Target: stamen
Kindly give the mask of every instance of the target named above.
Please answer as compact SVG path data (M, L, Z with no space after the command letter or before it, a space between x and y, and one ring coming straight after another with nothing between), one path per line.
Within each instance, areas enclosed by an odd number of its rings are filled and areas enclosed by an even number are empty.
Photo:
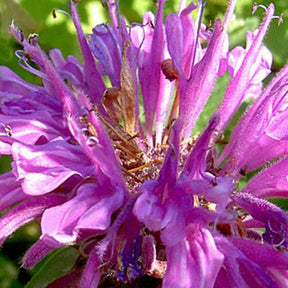
M214 32L214 28L212 24L212 20L211 19L207 25L205 30L212 33Z
M43 79L44 80L48 80L49 82L49 79L46 74L45 74L31 66L28 62L30 59L31 61L31 57L25 53L25 52L21 50L18 50L14 52L16 56L19 60L18 62L19 66L31 73Z
M87 128L82 128L79 132L79 134L82 134L86 139L86 144L91 147L93 147L99 144L99 140L96 135L91 133L92 132L89 128L89 127Z
M82 105L80 108L80 114L79 112L80 116L79 118L82 117L83 119L87 118L88 115L90 111L88 109L85 105ZM81 121L81 118L80 121L82 122L85 120Z
M261 8L265 10L266 13L268 10L268 9L265 5L261 4L254 3L252 9L251 13L252 15L256 12L258 8ZM283 21L283 14L282 12L279 16L277 15L274 16L270 19L278 19L277 25L280 26L281 23L282 25Z
M278 17L277 15L272 17L272 19L278 19L277 24L278 27L282 24L284 20L283 19L283 13L281 13Z
M0 123L0 127L1 125L4 129L7 136L11 137L12 135L12 129L10 125L2 123L1 121Z
M196 24L197 22L197 32L195 40L195 47L193 53L192 62L190 67L193 67L195 62L197 48L197 44L200 34L201 24L204 12L204 7L205 9L206 2L202 3L202 1L199 1L201 6L197 19ZM190 78L190 74L189 72L188 78Z
M269 218L271 219L268 219L267 224L270 231L272 231L272 232L277 234L281 229L279 226L279 223L275 221L277 220L273 218Z
M26 57L26 55L24 51L22 50L16 50L15 52L15 56L20 60L24 59L22 58L25 57Z
M89 130L87 128L83 128L78 132L81 134L85 136L85 137L89 137Z
M91 147L93 147L99 144L99 139L95 136L89 136L86 141L86 144Z
M65 14L66 15L70 18L72 18L72 16L67 11L60 9L53 9L52 11L52 15L55 20L57 17L57 16L56 12L60 12Z
M38 39L39 35L35 33L32 33L34 34L30 34L28 37L28 40L29 44L34 45L34 46L38 44Z
M178 116L179 111L180 99L179 82L177 77L176 82L176 93L171 111L169 117L168 123L165 130L163 137L162 144L166 144L171 131L171 129L176 120Z
M282 246L286 240L286 238L281 235L283 237L279 239L277 243L276 240L278 239L273 239L272 241L272 245L277 248L278 247Z
M52 15L55 20L57 18L56 11L54 8L52 11Z
M141 133L139 132L137 133L126 140L130 141L136 138L141 137Z
M257 4L255 1L252 7L251 13L252 15L256 12L258 8L261 8L265 10L266 13L268 9L266 6L262 4Z
M7 136L11 137L12 135L12 129L10 125L6 125L5 127L5 131L7 135Z
M243 176L246 176L247 172L247 167L245 164L245 166L239 169L239 174Z

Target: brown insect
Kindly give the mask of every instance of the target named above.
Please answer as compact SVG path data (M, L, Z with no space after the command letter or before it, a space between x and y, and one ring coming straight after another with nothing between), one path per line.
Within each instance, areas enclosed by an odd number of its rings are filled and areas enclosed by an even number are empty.
M225 236L230 236L234 234L238 234L239 236L243 237L247 234L245 225L243 224L242 220L238 217L235 222L235 223L232 224L228 223L220 223L216 225L217 230L222 234Z
M103 125L107 133L112 141L115 148L120 151L119 155L123 168L128 170L145 164L144 154L137 143L135 138L139 136L138 133L132 136L126 132L120 124L112 121L104 116L98 111L97 107L93 106L93 110Z
M101 122L106 132L112 141L121 164L123 173L131 177L138 182L142 182L142 180L137 177L135 173L146 167L162 162L163 161L158 159L151 161L145 156L145 154L139 146L140 136L136 131L137 125L137 118L135 114L135 108L136 104L135 99L135 91L133 78L131 72L130 65L126 53L130 43L127 41L124 46L122 53L122 64L120 76L120 87L113 87L109 88L105 91L102 99L102 103L107 115L103 115L99 110L98 106L94 104L91 104L91 109L89 110L82 116L78 119L86 126L83 130L87 134L88 138L97 137L97 132L95 128L89 120L89 113L94 113Z

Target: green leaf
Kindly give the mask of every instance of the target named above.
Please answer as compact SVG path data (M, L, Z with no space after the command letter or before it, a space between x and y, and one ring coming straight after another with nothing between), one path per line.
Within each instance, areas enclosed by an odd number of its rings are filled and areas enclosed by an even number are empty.
M12 157L9 155L1 155L0 158L0 173L3 173L7 172L11 170L11 166L10 164L12 160Z
M275 70L278 70L287 63L288 59L288 51L287 47L288 39L288 25L287 21L288 19L285 19L283 23L278 27L277 24L277 20L273 20L276 21L270 25L270 29L268 33L266 38L265 43L268 47L272 53L274 58L274 63L273 65Z
M74 266L79 256L79 252L75 248L68 246L69 247L60 248L53 252L40 263L40 266L30 281L24 288L42 288L46 287L55 280L60 277L70 272Z
M288 200L287 198L275 197L276 198L271 198L267 199L270 200L268 201L276 205L282 209L286 211L288 210Z
M20 288L22 287L20 283L17 281L18 275L18 268L14 265L12 261L5 256L1 254L0 255L0 268L1 266L0 273L0 287L3 288L7 288L11 287L16 288Z

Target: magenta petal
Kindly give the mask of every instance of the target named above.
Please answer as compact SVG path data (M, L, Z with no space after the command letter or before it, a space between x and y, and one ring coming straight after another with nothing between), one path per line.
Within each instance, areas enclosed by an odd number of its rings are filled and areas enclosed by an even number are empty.
M180 18L175 14L169 14L167 17L166 21L165 26L167 37L167 41L169 52L173 61L174 66L175 66L179 73L183 74L182 70L182 66L183 44L183 32Z
M67 199L63 196L49 195L48 196L36 197L31 198L27 200L16 206L10 210L0 218L0 246L5 240L5 239L20 227L40 217L44 211L46 209L52 206L58 205Z
M161 78L164 78L164 76L161 72L161 61L163 60L164 38L164 28L162 24L163 19L163 7L166 0L160 0L156 20L156 29L155 29L151 45L151 50L142 66L140 63L139 72L139 80L141 85L143 96L143 102L145 110L145 119L146 131L147 137L152 145L152 135L153 121L155 116L157 101L159 97L159 93L163 93L163 92L160 86Z
M216 283L217 287L233 288L244 287L257 287L278 288L283 287L277 284L265 268L245 256L245 253L242 253L240 249L233 245L233 242L228 241L227 238L220 236L216 236L215 240L217 248L222 252L225 257L223 265L217 278ZM257 250L251 250L256 256L257 254ZM252 247L256 248L255 245L252 244ZM246 247L250 249L250 244Z
M185 130L184 138L189 138L192 130L214 87L217 76L217 73L220 62L221 52L221 48L219 46L223 39L223 31L221 27L221 22L217 21L215 24L215 31L204 56L192 69L191 73L191 77L187 80L181 77L180 76L179 83L180 96L179 117L183 122Z
M267 75L271 72L272 59L272 55L270 51L264 46L262 46L259 52L255 58L254 56L254 62L253 66L250 66L249 72L249 76L250 82L248 85L247 91L245 93L245 100L250 98L254 99L259 96L262 91L262 82ZM246 37L246 49L242 48L243 47L238 46L232 50L229 54L228 63L228 71L231 76L235 76L241 65L246 55L249 51L249 49L253 42L257 34L258 33L252 33L248 30Z
M273 97L267 97L260 105L253 110L253 105L251 110L247 114L246 119L239 123L231 137L231 141L223 152L220 158L227 156L227 153L229 153L228 159L223 169L225 171L229 171L229 173L233 173L238 172L238 170L246 166L246 163L249 163L249 167L254 164L250 157L255 157L254 153L252 154L254 146L259 154L259 145L255 145L257 140L264 134L264 130L268 125L271 119L271 106L274 101ZM252 168L248 167L250 168L245 168L247 172ZM250 115L251 111L253 113L254 114ZM246 156L248 153L248 157Z
M221 130L223 129L231 118L234 113L241 103L246 93L247 88L249 88L250 82L250 78L249 73L252 67L255 63L255 59L261 51L262 47L262 43L271 21L274 14L274 7L272 3L267 10L266 16L261 27L260 28L256 37L249 49L243 61L241 66L234 77L233 76L228 86L222 103L219 109L219 113L223 116L220 123L219 128ZM234 92L237 91L237 93Z
M102 192L104 197L88 209L80 218L76 227L77 230L83 229L87 229L104 230L108 228L111 223L111 217L114 212L122 205L124 196L123 190L119 187L115 187L113 193L108 193L111 195L104 195L104 187L99 187L97 192L100 194Z
M37 86L29 83L23 80L16 74L8 68L3 66L0 66L0 91L2 96L4 94L3 93L12 98L15 98L21 96L25 96L34 92L35 91L39 90L43 90L43 87ZM3 100L1 98L1 104Z
M179 211L179 207L176 210L176 206L181 205L181 191L178 199L179 203L175 204L170 198L178 197L178 189L175 187L178 163L179 155L179 134L181 127L180 122L176 122L172 130L171 137L171 146L168 151L165 158L157 180L153 180L147 181L141 186L140 191L142 193L137 199L133 208L133 212L140 222L144 222L146 226L153 231L157 231L165 227L170 225L174 226L172 218L175 218Z
M140 222L143 222L147 228L153 231L157 231L162 230L161 238L168 245L174 245L170 243L178 242L182 236L185 224L183 215L184 211L181 206L182 201L181 195L177 195L176 189L164 184L161 184L155 181L151 181L145 183L142 187L142 194L137 199L133 208L133 212ZM168 195L172 198L173 192L175 193L175 200L170 200Z
M282 247L287 249L288 245L288 217L284 211L283 211L277 206L267 201L253 196L252 194L248 193L239 192L237 195L233 196L234 201L240 206L247 211L248 211L253 218L262 222L265 224L266 231L263 234L263 240L267 243L276 247Z
M286 158L281 160L275 164L262 171L249 181L245 188L244 187L243 192L247 192L257 197L265 198L266 197L288 197L288 183L287 179L288 171L288 159Z
M14 204L23 200L29 196L23 192L20 183L16 181L16 179L12 172L8 172L0 175L1 190L0 191L0 211L2 211L7 208Z
M47 91L42 91L37 90L19 98L20 97L10 97L12 98L7 97L3 102L1 106L1 110L3 115L19 117L34 114L35 112L35 118L45 119L45 115L49 116L47 123L52 122L56 122L53 126L59 126L59 131L65 131L63 126L62 119L62 109L60 101L53 98L48 95ZM54 121L50 120L49 114L53 117ZM41 111L43 115L39 113ZM62 124L61 126L58 124Z
M76 4L72 1L71 1L70 5L72 16L73 21L76 29L84 60L84 75L85 83L87 86L87 91L92 101L97 103L101 103L101 98L105 90L105 86L103 81L97 69L96 70L96 65L92 54L84 34L79 20L76 8Z
M81 279L81 283L80 287L82 288L86 288L97 287L101 277L101 273L99 269L99 267L102 263L103 262L99 259L98 250L94 249L90 255L87 263L83 272Z
M85 184L78 189L76 196L63 204L46 210L43 215L41 223L42 233L50 236L62 243L70 243L76 240L80 233L81 229L88 229L97 231L103 231L108 228L111 223L111 215L122 205L124 192L118 187L113 187L108 184L105 185Z
M48 235L55 240L64 244L74 242L77 238L77 232L75 231L75 227L81 215L85 213L97 200L97 195L94 190L89 189L87 193L83 193L85 188L87 189L87 185L84 185L82 192L77 195L73 198L58 206L53 207L45 211L41 220L41 229L43 235ZM93 198L93 194L95 195Z
M246 172L252 171L258 168L264 164L277 158L288 153L288 140L280 140L282 141L272 139L264 135L258 139L256 146L254 143L251 148L250 150L249 148L249 157L247 157L244 166L242 166Z
M103 24L98 25L93 29L92 40L90 44L92 52L99 61L103 67L103 69L110 79L111 83L113 87L120 87L120 81L121 59L121 46L118 39L113 30L110 26Z
M275 115L273 115L273 117L271 120L271 122L265 131L266 135L273 139L278 140L288 140L288 138L287 125L283 125L287 119L288 115L287 114L287 108L285 106L284 110L286 108L286 110L282 111L279 109L278 113Z
M165 0L153 1L159 5L155 22L152 13L145 14L143 23L127 25L120 13L118 0L106 0L113 24L98 25L87 38L83 32L76 9L79 1L70 0L71 17L76 29L84 65L71 55L64 59L59 50L54 50L47 56L37 43L37 36L31 34L28 39L12 24L11 31L23 47L23 51L16 51L20 66L43 79L43 86L30 85L6 68L0 68L0 153L13 154L12 171L1 176L0 208L5 209L0 220L0 243L18 228L28 222L41 217L41 238L24 257L24 267L31 268L50 252L64 245L75 245L81 253L73 272L50 285L75 285L80 288L129 285L135 287L148 276L160 278L164 288L208 288L287 287L288 213L270 202L258 197L288 196L287 176L288 134L287 123L288 65L281 71L262 93L262 80L269 71L271 60L270 54L263 46L263 40L275 12L272 3L266 10L265 20L255 34L248 33L246 49L237 47L229 53L228 27L232 18L237 0L230 0L224 22L216 20L213 30L202 24L205 1L198 0L199 13L194 24L191 13L196 7L195 3L181 0L178 14L170 14L163 24ZM223 102L201 135L191 137L191 133L210 96L217 78L227 71L231 77ZM260 95L236 127L229 140L221 133L246 96ZM102 100L105 87L102 77L108 77L115 93L108 92L104 110ZM132 85L135 98L131 107L124 100L128 93L118 93ZM163 67L163 59L172 60L176 70L170 78ZM142 96L146 123L140 124L138 94ZM261 166L269 161L269 167L250 180L250 171ZM129 121L133 128L130 136L126 134ZM241 175L248 184L242 189ZM225 146L219 161L217 152L221 150Z
M155 231L162 229L163 227L161 222L165 214L165 206L161 207L161 205L158 194L160 192L161 194L161 188L159 188L156 181L145 182L141 189L143 192L138 198L134 206L133 211L134 215L138 218L140 222L144 222L145 224L150 230Z
M74 96L71 90L66 86L64 82L56 71L51 62L47 56L40 48L38 44L36 39L34 39L36 43L33 41L28 41L25 38L20 44L24 46L25 54L21 53L20 61L24 61L24 68L33 73L39 76L43 79L45 88L51 96L61 101L63 108L65 117L67 113L72 113L76 115L75 106L75 101ZM26 57L27 53L32 60L33 58L33 62L38 65L41 71L34 68L28 63ZM18 33L14 25L11 25L11 30L13 34Z
M82 84L85 82L84 81L83 76L83 66L76 58L72 56L68 56L66 61L65 59L64 59L60 50L58 49L54 49L49 52L49 55L53 62L57 71L61 76L63 79L67 79L71 83L72 83L82 89L86 86Z
M15 140L20 141L27 144L35 144L42 137L47 140L51 140L61 135L65 136L67 132L63 128L63 124L56 121L48 112L44 111L40 111L32 114L12 116L13 115L0 115L0 122L4 125L9 125L11 128L11 141ZM10 145L6 146L1 149L1 153L6 154L11 154ZM4 128L0 126L1 132L5 135L8 134L4 132Z
M205 229L201 229L193 224L190 224L186 229L186 238L173 247L168 247L166 252L167 254L167 270L163 280L163 287L168 288L173 288L177 287L186 288L213 288L214 286L217 275L222 265L224 257L219 251L216 246L213 238L209 231Z
M202 134L197 141L195 145L195 149L193 149L185 163L184 171L185 174L189 175L189 177L197 179L203 174L206 169L207 164L206 161L207 154L208 148L210 144L213 133L215 133L215 130L219 122L219 117L220 116L216 115L210 119L208 126L207 126Z
M82 177L90 176L94 174L94 169L84 153L79 146L72 145L63 140L56 140L45 145L33 146L17 143L13 143L12 148L13 158L16 165L16 171L18 179L22 181L22 187L24 192L31 195L39 195L47 193L55 189L66 180L73 175L78 175Z
M246 257L250 259L256 263L266 268L269 267L285 271L284 270L288 269L288 254L279 250L277 250L269 245L251 241L247 239L236 238L231 239L232 243L240 249L246 256Z
M217 204L217 211L219 212L224 211L235 188L235 184L233 182L233 177L215 177L215 182L213 186L208 190L204 194L206 197L208 201L212 202Z
M192 16L191 17L191 12L198 7L192 2L188 7L181 11L180 16L175 14L169 14L166 19L165 27L167 36L167 44L169 52L173 61L173 63L176 68L181 76L187 79L189 78L193 62L199 62L199 58L202 57L202 50L199 41L196 43L195 39L196 37L196 31ZM192 59L195 57L197 59ZM193 54L197 54L194 56Z
M181 11L180 17L184 36L185 40L183 44L183 52L182 67L185 77L188 78L191 76L192 65L198 62L203 55L203 51L199 42L195 44L196 33L196 29L191 12L196 9L199 4L197 5L191 2L187 7ZM178 40L175 39L177 43ZM202 13L201 11L198 12ZM190 56L193 55L193 57ZM194 55L195 52L195 57Z
M185 219L183 215L184 214L180 212L181 210L181 206L175 207L171 205L167 209L165 217L162 222L162 226L163 225L167 226L162 230L161 235L161 240L165 243L166 247L173 246L177 243L184 237L185 225Z

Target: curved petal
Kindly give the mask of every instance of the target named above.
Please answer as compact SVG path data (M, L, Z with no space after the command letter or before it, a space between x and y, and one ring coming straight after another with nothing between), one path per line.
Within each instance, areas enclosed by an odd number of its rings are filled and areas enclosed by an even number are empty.
M31 195L41 195L50 192L58 187L69 178L74 175L79 175L80 177L84 177L94 175L94 168L89 160L79 146L69 144L63 140L56 140L44 145L35 146L18 143L13 143L12 148L12 152L15 163L15 172L17 175L18 180L22 181L22 187L24 192Z
M4 242L6 238L19 228L24 225L38 218L43 214L44 210L52 206L58 205L66 200L66 197L54 195L48 195L40 197L35 197L28 199L20 204L16 206L3 215L0 219L0 246Z
M82 229L88 229L96 231L95 234L99 231L103 231L108 228L111 222L111 215L122 205L124 193L119 188L109 185L85 184L79 188L75 197L61 205L46 210L43 215L41 222L42 234L48 235L61 243L70 243L76 240Z
M216 247L213 237L209 231L205 229L201 229L193 224L191 224L186 227L186 237L176 245L172 247L168 247L166 252L167 254L167 270L163 280L163 287L168 288L213 288L214 286L217 275L222 265L224 257L220 251Z

